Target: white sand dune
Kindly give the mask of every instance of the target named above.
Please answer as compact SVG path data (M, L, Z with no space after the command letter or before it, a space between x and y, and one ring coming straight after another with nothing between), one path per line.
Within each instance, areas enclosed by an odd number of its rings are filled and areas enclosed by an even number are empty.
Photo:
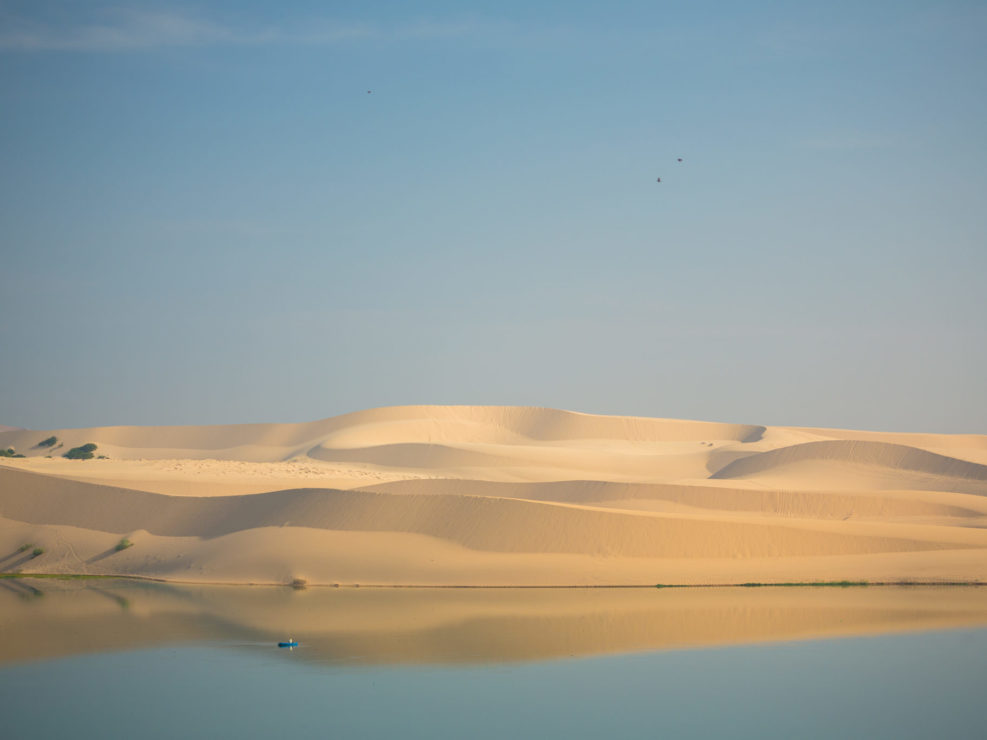
M394 585L575 585L840 580L987 581L987 465L980 463L987 437L975 435L905 435L592 415L538 408L417 406L375 409L309 423L181 427L126 427L0 432L0 443L28 456L3 460L0 470L0 570L140 575L179 580L229 582L283 582L299 576L312 582ZM91 441L108 458L80 461L61 458L67 449ZM59 439L54 449L36 446L52 435ZM130 549L114 550L122 536L135 543Z
M752 479L769 486L778 483L789 485L800 481L805 488L825 487L886 489L893 488L962 492L987 495L987 466L910 446L876 441L842 440L824 440L804 443L758 453L734 460L715 471L711 479Z
M12 446L26 455L45 455L50 451L36 447L38 442L54 434L66 448L94 441L107 450L114 450L114 458L208 458L265 461L283 460L305 454L316 445L339 450L402 444L484 444L513 446L528 443L566 443L609 442L623 449L637 443L696 441L711 439L745 441L760 438L765 428L742 425L629 417L609 417L530 407L410 406L373 409L307 423L153 427L106 427L38 431L20 430L1 433L0 445Z
M682 512L710 510L722 515L730 512L747 513L763 516L827 519L916 517L965 517L975 519L987 515L987 500L979 501L963 495L953 496L946 492L897 491L771 490L694 484L630 483L599 481L571 481L516 483L450 479L407 480L369 485L364 489L395 493L472 495L590 505L604 508Z
M883 442L850 440L828 440L800 444L760 453L739 459L714 472L712 478L732 478L749 476L774 467L812 460L880 466L895 469L905 475L915 472L938 476L987 482L987 466L931 452L914 447Z

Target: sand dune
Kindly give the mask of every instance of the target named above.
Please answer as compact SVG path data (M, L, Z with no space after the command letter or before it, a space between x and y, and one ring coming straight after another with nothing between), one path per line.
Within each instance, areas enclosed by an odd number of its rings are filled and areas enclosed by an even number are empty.
M275 583L301 576L314 583L434 585L529 585L699 583L829 579L910 580L987 580L987 466L979 462L987 436L905 435L592 415L538 408L417 406L375 409L309 423L182 427L130 427L0 432L0 447L13 447L28 457L0 462L0 570L142 575L178 580ZM65 449L92 441L108 459L64 460ZM54 449L36 446L52 434L59 439ZM121 536L133 541L132 549L114 550ZM35 545L46 551L31 558Z
M762 516L795 517L822 519L921 517L964 517L975 519L987 515L987 502L942 492L897 491L879 492L774 490L679 484L626 483L603 481L571 481L519 483L448 479L406 480L368 485L365 489L385 492L424 494L462 494L589 505L602 507L678 511L748 512Z
M909 446L876 441L842 440L826 440L799 444L757 453L737 459L721 467L710 476L714 479L756 479L764 482L780 476L787 481L815 479L831 486L838 482L839 487L846 487L848 483L857 487L888 488L912 488L926 490L947 490L970 493L987 494L987 466ZM805 486L813 486L811 480L806 480Z
M776 466L809 460L820 460L882 466L895 469L903 473L918 472L937 476L961 478L987 482L987 465L981 465L907 446L880 442L849 440L829 440L801 444L760 453L742 458L719 469L710 477L717 478L731 478L748 476Z
M424 535L451 542L473 550L522 553L567 553L614 557L658 558L804 556L829 552L843 554L946 549L955 533L943 540L933 536L881 537L849 531L833 532L793 521L766 523L740 522L715 518L690 518L615 511L556 503L461 495L399 495L356 490L305 489L229 497L175 497L54 479L6 470L0 472L0 483L6 490L2 511L5 518L33 524L69 525L96 531L123 534L139 530L162 536L210 538L256 528L296 526L337 531L398 532ZM987 546L987 537L972 536L968 544Z
M106 427L38 431L20 430L0 433L0 446L12 446L28 456L44 456L51 451L36 444L55 434L65 448L95 441L114 458L208 458L265 461L283 460L308 453L311 448L322 445L327 449L369 448L395 444L478 443L514 445L532 442L557 443L610 442L623 448L636 443L717 439L743 442L759 438L765 428L753 426L631 417L605 417L558 410L521 407L454 407L412 406L374 409L308 423L154 427Z
M987 465L987 435L963 434L952 434L892 433L835 429L791 428L790 431L797 431L812 435L820 439L852 440L870 442L882 442L915 447Z

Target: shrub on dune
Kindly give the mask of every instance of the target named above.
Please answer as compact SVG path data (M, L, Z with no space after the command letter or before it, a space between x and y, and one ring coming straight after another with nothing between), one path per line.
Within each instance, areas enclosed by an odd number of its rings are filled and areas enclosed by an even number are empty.
M69 459L92 459L94 456L93 452L97 449L97 445L93 443L88 443L71 449L62 456Z

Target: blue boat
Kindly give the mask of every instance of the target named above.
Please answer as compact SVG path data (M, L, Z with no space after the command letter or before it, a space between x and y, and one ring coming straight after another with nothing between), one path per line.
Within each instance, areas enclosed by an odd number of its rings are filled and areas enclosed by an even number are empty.
M298 646L298 642L289 639L289 641L283 641L278 643L278 648L292 648Z

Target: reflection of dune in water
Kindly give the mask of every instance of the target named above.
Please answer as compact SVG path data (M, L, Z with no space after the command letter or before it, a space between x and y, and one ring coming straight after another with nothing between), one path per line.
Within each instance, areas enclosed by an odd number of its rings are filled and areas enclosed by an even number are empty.
M110 580L101 581L0 580L0 662L32 660L92 652L140 649L175 643L218 642L256 649L270 646L291 634L303 646L293 656L307 660L359 664L487 662L537 660L590 655L982 625L987 625L987 589L974 587L591 589L311 589L303 592L271 588L185 586Z

